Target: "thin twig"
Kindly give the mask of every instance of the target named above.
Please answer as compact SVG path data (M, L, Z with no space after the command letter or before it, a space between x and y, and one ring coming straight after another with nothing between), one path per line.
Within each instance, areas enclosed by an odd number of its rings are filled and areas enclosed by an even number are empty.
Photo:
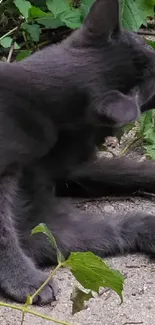
M6 37L10 35L18 29L18 26L15 27L11 30L9 31L5 34L0 37L0 41L4 39Z
M16 37L20 29L22 23L22 19L21 18L20 22L17 27L16 31L14 33L11 44L8 57L7 60L8 63L12 62L11 61L12 56L14 49Z
M137 34L141 35L150 36L155 36L155 32L153 31L143 31L139 30L141 31L137 31Z
M121 157L125 155L130 148L132 146L141 139L142 139L142 136L140 136L135 138L131 141L133 142L131 142L124 147L126 148L123 148L119 155L119 157Z
M24 323L25 317L25 313L23 311L22 315L21 324L19 325L23 325Z
M140 322L126 322L122 325L136 325L143 324L143 321L138 321Z
M0 301L0 307L5 307L10 308L16 310L18 310L25 314L25 313L30 314L34 316L36 316L40 318L54 322L58 324L67 325L74 325L67 322L58 320L52 317L47 316L36 312L28 308L29 307L15 305L13 304L4 303Z
M8 63L12 62L11 61L12 56L14 49L15 41L13 40L11 45L10 48L7 60Z
M147 266L148 265L141 264L140 266L138 265L126 265L125 267L129 269L134 269L143 267L146 268Z
M155 194L150 192L147 192L139 190L139 191L134 192L133 195L140 196L141 197L148 198L151 199L149 198L154 198L155 200Z

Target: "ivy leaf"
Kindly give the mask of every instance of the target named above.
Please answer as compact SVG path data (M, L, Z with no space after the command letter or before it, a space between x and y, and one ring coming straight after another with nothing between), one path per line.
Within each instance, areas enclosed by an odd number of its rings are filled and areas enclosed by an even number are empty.
M149 112L143 113L140 119L140 133L143 137L144 141L144 147L146 151L146 153L151 159L155 159L155 110L150 110Z
M64 256L63 256L58 247L56 243L56 241L54 237L51 232L45 224L41 223L39 225L34 228L31 232L31 236L32 235L39 233L42 233L46 235L51 245L55 250L57 254L57 259L58 263L63 263L65 260Z
M95 0L82 0L81 3L81 9L83 13L83 17L87 17L86 16L88 13L90 8L94 1Z
M47 0L31 0L31 3L35 6L39 7L40 9L44 11L47 10L46 1Z
M20 51L16 57L16 61L20 61L24 59L25 58L30 56L32 52L31 50L22 50L21 53Z
M26 19L28 18L29 14L29 10L31 7L31 3L29 1L23 0L14 0L14 2L16 6L20 12L24 17Z
M82 13L80 9L71 7L70 2L66 0L47 0L47 6L49 10L53 13L55 18L59 18L61 21L63 23L68 27L72 29L78 28L81 26L82 20Z
M39 42L41 31L41 29L39 25L37 24L33 24L31 25L26 23L22 25L22 28L30 35L31 39L35 42Z
M143 134L148 131L149 131L149 129L153 127L152 112L152 110L150 110L147 112L142 114L140 118L140 133Z
M68 11L69 9L70 11L70 6L68 0L47 0L46 3L48 8L54 15L56 17L63 13Z
M41 10L39 7L31 6L31 8L29 10L29 18L33 18L31 19L35 18L46 17L47 13Z
M155 143L150 145L149 144L145 145L144 146L144 147L146 151L146 155L153 160L155 160Z
M81 12L79 8L75 9L73 8L61 14L60 17L61 21L69 28L73 29L80 28L80 27L82 23L82 16Z
M154 50L155 48L155 41L151 40L146 38L146 40L147 44L153 48Z
M29 10L29 18L31 19L35 19L37 23L42 25L46 27L46 28L50 28L55 29L59 27L64 25L59 18L55 18L53 14L54 13L45 12L39 8L34 6L32 6Z
M73 292L72 292L70 300L73 302L72 309L72 313L73 315L78 312L80 312L80 311L85 309L85 304L84 306L85 301L87 301L92 298L94 298L91 291L90 291L87 293L83 291L76 286L73 288Z
M50 14L45 17L43 17L36 19L37 23L42 25L46 27L46 28L50 28L55 29L61 26L62 26L66 25L58 18L53 18L55 17L51 14Z
M155 0L138 0L136 1L137 5L137 6L139 10L139 23L140 23L139 27L143 24L147 25L146 24L147 17L151 16L154 17L154 10Z
M0 44L3 48L10 48L11 44L12 44L13 40L12 38L8 36L9 37L5 37L1 39ZM14 44L14 49L20 49L20 47L15 41Z
M124 277L120 274L120 272L112 270L111 268L107 266L101 258L97 256L90 252L85 252L87 253L71 253L69 257L63 264L65 266L70 268L72 273L79 282L84 288L89 289L98 293L100 287L107 287L113 289L120 297L122 302L122 294L124 281Z
M135 0L137 1L131 0L121 0L121 18L123 27L129 30L137 31L143 23L145 23L147 16L153 16L154 14L154 6L150 1L142 0Z

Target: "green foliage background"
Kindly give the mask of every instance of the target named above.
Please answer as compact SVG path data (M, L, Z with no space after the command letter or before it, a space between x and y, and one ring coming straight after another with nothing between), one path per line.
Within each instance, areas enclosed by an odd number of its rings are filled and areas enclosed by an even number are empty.
M0 5L0 24L2 28L4 26L9 27L9 22L12 17L12 21L16 21L17 25L20 24L20 31L24 31L27 37L31 39L32 42L39 42L42 31L46 28L51 29L55 29L59 27L65 26L72 29L79 28L93 1L94 0L29 0L3 0ZM155 0L121 0L121 18L122 24L126 29L137 31L142 24L146 25L147 17L154 15L154 10ZM0 44L4 47L9 47L11 42L11 36L5 36L5 34L0 36ZM23 21L20 20L22 14L23 18ZM0 29L3 31L3 28ZM20 47L20 44L17 45Z

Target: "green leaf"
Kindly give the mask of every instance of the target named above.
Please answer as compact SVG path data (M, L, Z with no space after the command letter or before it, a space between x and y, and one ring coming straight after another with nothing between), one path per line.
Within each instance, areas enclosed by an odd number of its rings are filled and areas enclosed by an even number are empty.
M20 12L24 17L26 19L28 18L29 14L29 10L31 7L31 3L29 1L23 0L14 0L14 2L16 6Z
M1 38L0 45L5 48L10 48L11 44L12 44L13 40L12 38L8 36L9 37L6 37L2 39ZM15 41L14 44L14 49L20 49L20 47Z
M85 18L88 13L90 8L94 1L95 0L82 0L81 3L81 9L83 14L83 18L84 16Z
M80 312L80 311L85 309L85 307L84 302L89 300L89 299L93 298L92 292L90 291L87 293L83 291L76 286L73 288L73 292L72 292L70 300L73 302L72 309L72 313L73 315L78 312Z
M140 119L140 133L143 137L144 141L144 147L146 151L146 153L151 159L155 159L155 110L150 110L149 112L143 113Z
M54 237L51 232L45 224L41 223L39 225L34 228L31 232L31 236L32 235L39 233L42 233L46 235L51 245L55 250L57 254L57 259L58 263L63 263L65 260L64 256L63 256L58 247L56 243L56 241Z
M47 0L46 3L49 10L53 13L55 17L59 16L61 14L70 10L70 5L68 0Z
M60 17L61 21L69 28L73 29L80 28L80 27L82 23L82 15L80 9L76 8L78 9L71 9L61 14Z
M31 8L29 10L29 18L35 18L46 17L46 15L48 15L46 12L42 11L39 7L31 6Z
M132 30L137 31L142 24L143 23L145 23L147 16L153 16L154 14L154 6L150 1L142 0L121 0L121 18L123 27L129 30Z
M50 28L55 29L61 26L62 26L66 25L58 18L54 18L52 14L49 15L45 17L40 18L36 20L38 24L40 24L46 27L46 28Z
M148 16L150 16L154 17L154 9L155 1L153 0L154 1L146 0L136 0L137 6L139 10L140 22L139 28L142 24L146 23L146 20Z
M37 24L33 24L31 25L26 23L22 25L22 28L30 35L31 39L35 42L39 42L41 31L41 29L39 25Z
M37 7L38 7L44 11L47 10L46 1L47 0L30 0L33 5Z
M43 11L39 8L34 6L32 6L29 11L29 18L31 19L35 19L37 23L42 25L46 27L47 28L51 28L55 29L59 27L64 25L59 18L54 18L56 17L52 14L54 13L47 13Z
M0 45L4 47L5 48L9 48L11 46L12 42L13 41L11 37L7 37L3 38L0 42Z
M120 272L112 270L111 268L107 266L101 258L97 256L90 252L85 252L87 253L71 253L71 254L67 261L64 262L64 266L68 267L72 270L71 271L75 277L81 284L84 288L89 289L93 291L98 292L100 287L107 287L113 289L120 297L122 302L122 293L124 281L124 277L120 274Z
M152 111L153 110L151 110L147 112L142 114L140 118L140 133L143 135L146 131L151 130L149 129L153 127Z
M26 58L27 57L29 57L32 53L32 51L30 50L22 50L21 53L20 51L16 57L16 61L20 61Z
M78 28L81 26L82 20L82 14L80 9L71 7L70 2L66 0L47 0L47 6L49 10L53 13L55 18L59 18L66 26L72 29Z
M147 39L146 40L148 45L152 47L154 50L155 48L155 41Z
M146 150L146 155L153 160L155 160L155 143L154 145L150 145L148 143L145 147L145 144L144 147Z

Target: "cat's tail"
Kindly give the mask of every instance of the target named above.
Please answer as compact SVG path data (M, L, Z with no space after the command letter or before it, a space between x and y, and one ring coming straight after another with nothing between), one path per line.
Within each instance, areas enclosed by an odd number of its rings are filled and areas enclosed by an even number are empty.
M98 215L93 218L89 215L78 216L78 221L77 219L69 220L64 220L64 223L66 223L66 227L63 226L63 230L64 237L56 234L57 240L61 249L64 253L68 255L72 251L91 251L100 256L103 257L119 255L123 255L129 253L135 253L139 252L151 255L153 256L155 253L155 216L144 214L140 212L136 214L127 213L124 217L108 215L103 219L99 219Z
M139 252L147 254L153 257L155 253L155 216L139 212L134 214L128 213L123 216L114 215L104 217L97 215L91 215L77 209L71 211L69 205L69 210L68 212L61 202L61 206L59 203L59 212L58 209L58 205L53 206L53 210L52 214L43 220L51 230L56 240L58 247L66 257L72 252L79 251L90 251L102 257L121 255ZM46 240L44 235L31 236L30 246L31 254L39 263L48 260L56 261L56 255L54 251Z

